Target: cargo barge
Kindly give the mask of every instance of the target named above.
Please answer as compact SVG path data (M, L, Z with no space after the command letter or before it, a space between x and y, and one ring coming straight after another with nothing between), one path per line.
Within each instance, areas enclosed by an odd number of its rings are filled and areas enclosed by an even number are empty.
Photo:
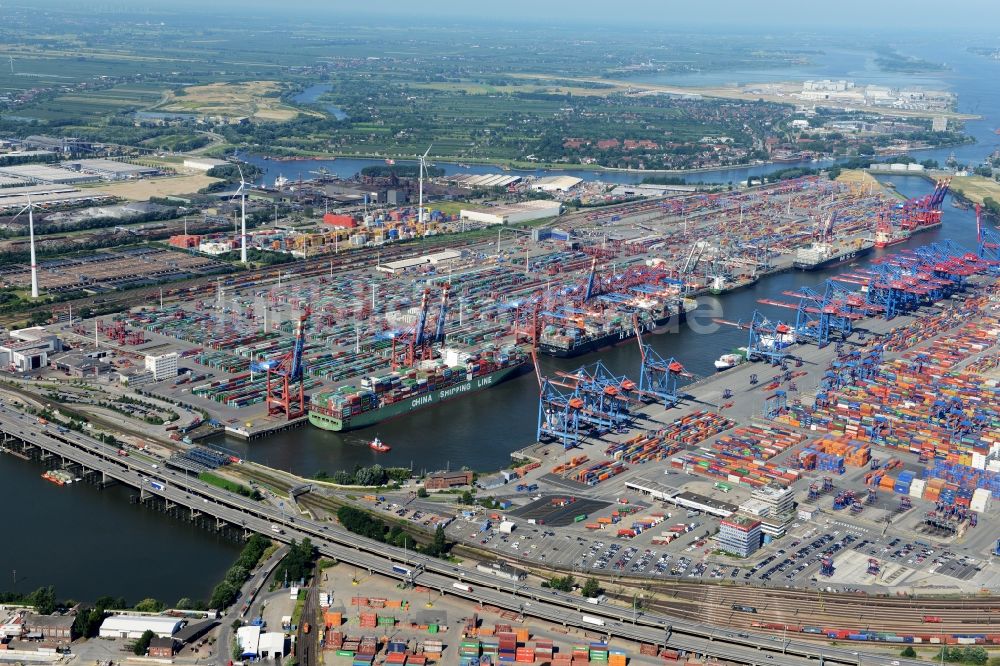
M311 398L308 410L308 420L312 425L325 430L344 431L362 428L421 409L492 387L527 368L531 359L516 346L475 355L453 349L443 350L444 363L433 362L425 363L422 369L413 368L380 377L365 377L360 390L347 386L333 392L318 393Z

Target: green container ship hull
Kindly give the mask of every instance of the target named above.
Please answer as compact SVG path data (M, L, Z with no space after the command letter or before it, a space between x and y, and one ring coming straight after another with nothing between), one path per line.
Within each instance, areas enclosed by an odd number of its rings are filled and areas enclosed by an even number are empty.
M310 407L308 417L311 424L322 429L334 431L346 431L367 427L386 420L404 415L410 412L489 388L522 371L527 364L519 364L508 367L453 385L411 397L342 419L326 413L322 410Z

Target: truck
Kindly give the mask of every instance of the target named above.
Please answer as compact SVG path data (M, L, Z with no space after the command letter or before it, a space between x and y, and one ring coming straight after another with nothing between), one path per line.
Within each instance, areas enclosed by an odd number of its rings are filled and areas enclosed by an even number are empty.
M607 596L603 594L595 597L591 597L586 599L587 603L598 605L603 603L607 601Z
M472 592L472 587L466 584L457 582L452 584L453 588L467 592Z
M158 481L150 479L149 482L150 487L156 490L161 491L165 490L165 482Z
M412 570L406 567L400 565L392 564L392 571L395 573L407 576L412 576Z
M270 527L271 531L276 534L282 534L285 532L284 531L280 526L272 524Z
M581 615L581 621L586 624L602 627L605 626L605 622L603 619L587 615Z

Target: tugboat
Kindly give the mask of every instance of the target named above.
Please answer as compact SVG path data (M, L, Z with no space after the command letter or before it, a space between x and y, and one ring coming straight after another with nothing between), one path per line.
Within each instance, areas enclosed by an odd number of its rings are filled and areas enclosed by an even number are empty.
M385 444L376 436L369 444L369 448L376 452L383 453L387 452L391 450L390 446Z

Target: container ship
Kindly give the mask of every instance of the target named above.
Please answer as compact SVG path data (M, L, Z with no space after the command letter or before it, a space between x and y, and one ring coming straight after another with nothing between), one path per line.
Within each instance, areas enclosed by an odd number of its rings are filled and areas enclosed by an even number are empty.
M875 246L873 241L865 239L858 239L845 243L815 242L809 246L798 250L793 264L796 269L807 271L813 271L849 263L859 258L870 254Z
M343 386L335 391L315 394L311 398L308 410L308 421L316 427L333 431L344 431L362 428L449 400L461 397L496 385L525 369L531 360L518 346L503 348L473 353L454 348L441 349L441 358L422 361L415 367L398 370L386 375L362 378L360 389L352 386Z
M638 323L638 329L645 332L672 322L681 323L685 320L687 311L698 306L692 299L645 299L630 310L620 309L600 311L590 311L580 310L564 315L565 324L560 326L550 324L541 329L538 344L538 352L559 358L570 358L611 346L630 340L636 335L636 319Z

